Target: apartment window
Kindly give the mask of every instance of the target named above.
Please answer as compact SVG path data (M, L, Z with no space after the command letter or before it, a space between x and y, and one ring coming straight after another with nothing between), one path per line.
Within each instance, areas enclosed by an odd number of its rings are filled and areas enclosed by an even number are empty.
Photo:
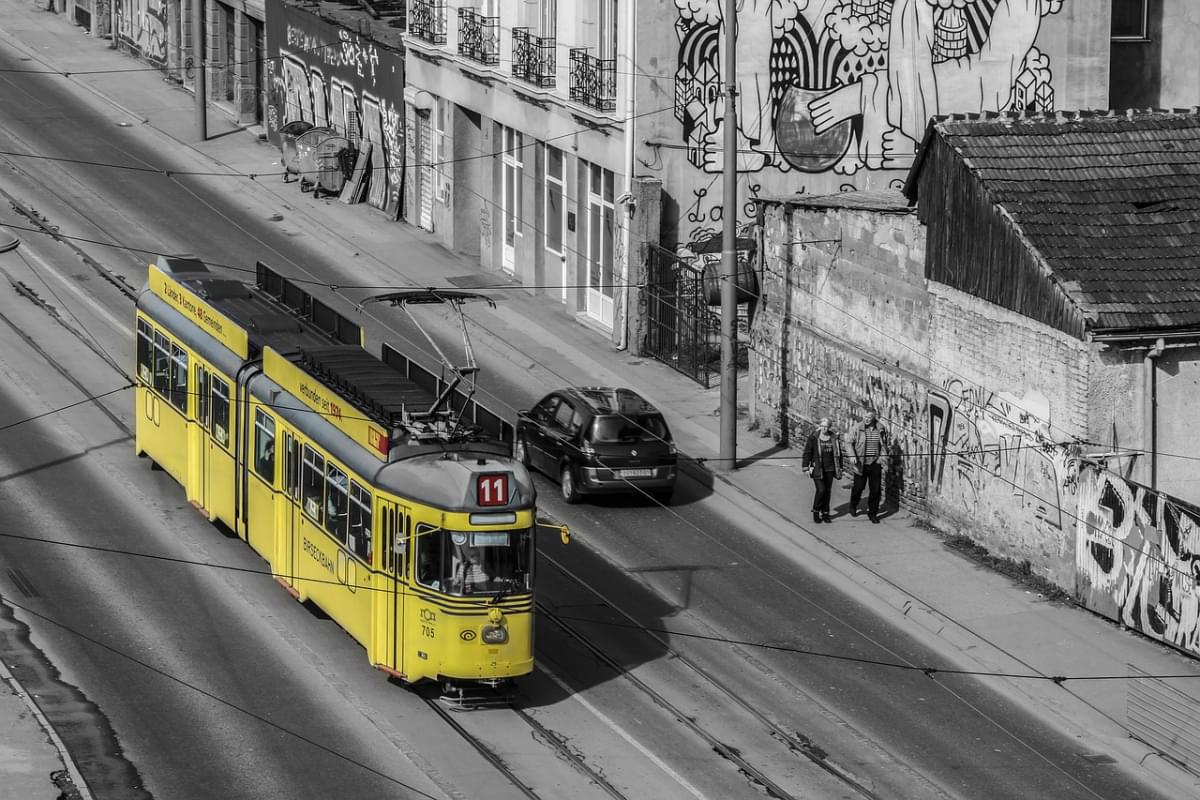
M563 252L563 235L566 209L565 204L565 157L562 150L545 144L545 219L543 223L545 234L545 248L560 256Z
M582 43L600 60L615 59L617 39L617 0L585 0L581 4Z
M1147 13L1147 6L1148 0L1112 0L1111 38L1117 40L1143 40L1148 38Z

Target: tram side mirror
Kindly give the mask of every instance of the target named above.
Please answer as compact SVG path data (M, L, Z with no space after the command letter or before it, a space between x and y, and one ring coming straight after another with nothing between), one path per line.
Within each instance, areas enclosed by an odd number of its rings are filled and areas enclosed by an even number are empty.
M546 519L540 519L535 522L540 527L559 531L559 533L562 544L566 545L570 543L571 535L570 529L567 525L559 523L555 521Z

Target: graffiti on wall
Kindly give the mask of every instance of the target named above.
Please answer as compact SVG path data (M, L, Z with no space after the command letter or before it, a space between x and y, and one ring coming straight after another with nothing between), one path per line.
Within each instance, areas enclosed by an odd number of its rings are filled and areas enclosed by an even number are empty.
M1063 0L745 0L737 5L737 170L853 174L862 169L908 168L929 118L940 114L1006 110L1049 111L1055 106L1049 59L1034 46L1043 18L1059 11ZM709 173L723 172L725 31L722 0L677 0L678 67L675 77L675 111L692 166Z
M403 54L380 47L353 32L324 21L306 12L278 3L271 4L280 11L276 18L268 14L268 40L280 42L275 58L267 60L269 99L266 121L270 135L278 140L278 129L290 121L301 120L332 129L352 140L372 143L367 202L394 218L399 214L404 183ZM271 39L272 25L278 26L278 38Z
M1200 512L1175 500L1100 468L1090 467L1080 473L1076 541L1076 597L1088 607L1142 633L1193 653L1200 653Z
M113 5L114 31L117 46L130 51L154 65L161 67L166 66L168 41L167 32L167 7L163 0L115 0Z
M779 330L762 320L753 327L752 346L758 355L755 388L757 402L780 411L777 433L793 437L806 422L828 415L843 432L862 418L863 408L872 408L891 431L893 451L890 455L885 483L889 498L920 502L926 495L926 481L921 468L928 449L923 421L926 416L927 391L918 379L873 361L819 337L800 332L794 333L785 353L781 352Z
M1070 447L1055 440L1051 430L1049 399L1032 390L1019 397L1009 392L993 392L955 378L948 380L943 389L930 391L928 410L930 453L929 478L930 495L971 517L981 518L997 512L1014 521L1029 520L1040 541L1053 543L1047 549L1064 556L1068 554L1069 518L1078 466Z

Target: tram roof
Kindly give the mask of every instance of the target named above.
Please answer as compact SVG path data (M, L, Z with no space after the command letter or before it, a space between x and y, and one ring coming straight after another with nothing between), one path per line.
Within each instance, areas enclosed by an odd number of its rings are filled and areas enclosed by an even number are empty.
M293 360L306 372L314 376L383 424L392 428L402 425L408 415L431 409L436 401L434 396L407 377L361 348L348 345L329 345L321 347L303 347Z
M329 344L330 338L328 333L302 320L268 296L264 296L254 285L208 273L193 272L173 275L174 279L245 330L253 352L258 353L268 346L284 354L306 347L316 347Z
M259 261L254 284L214 274L201 260L183 256L160 257L156 265L192 293L246 332L251 357L258 357L267 347L332 389L362 413L393 433L415 422L419 427L438 402L435 390L406 374L408 367L400 368L376 357L363 348L361 327Z

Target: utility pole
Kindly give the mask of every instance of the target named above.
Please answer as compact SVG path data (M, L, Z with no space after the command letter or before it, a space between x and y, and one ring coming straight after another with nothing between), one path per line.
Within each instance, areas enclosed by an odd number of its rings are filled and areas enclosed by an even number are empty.
M736 331L737 313L736 264L737 180L736 53L737 20L736 15L736 0L725 0L723 17L726 37L725 80L723 183L723 239L720 275L722 283L721 304L720 463L721 470L736 470L737 378L737 346Z
M193 66L195 73L194 87L195 91L195 116L199 142L207 140L206 97L206 82L204 50L205 46L204 25L204 0L191 0L192 6L192 44Z

